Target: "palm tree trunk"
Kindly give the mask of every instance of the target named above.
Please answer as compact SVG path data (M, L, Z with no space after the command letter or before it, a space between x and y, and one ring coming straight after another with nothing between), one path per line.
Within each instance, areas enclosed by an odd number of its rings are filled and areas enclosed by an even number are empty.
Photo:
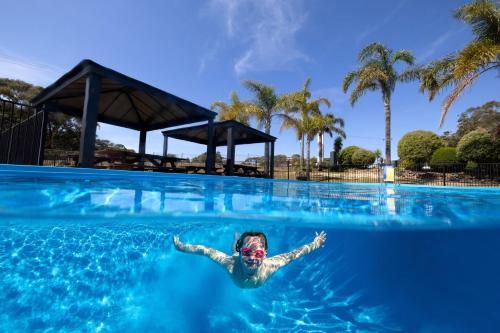
M264 172L266 175L269 174L270 159L269 148L269 142L266 142L265 144L264 163ZM269 116L268 118L266 118L265 128L265 132L266 134L270 134L271 122L271 120Z
M384 93L383 96L384 103L385 123L385 164L387 165L391 165L391 121L390 100L390 96L386 93Z
M318 137L318 165L320 169L323 162L323 132L319 132Z
M304 134L302 134L300 141L300 148L301 152L300 157L300 170L302 171L304 167Z
M310 145L311 141L308 135L307 140L307 152L306 169L306 179L309 180L310 178Z

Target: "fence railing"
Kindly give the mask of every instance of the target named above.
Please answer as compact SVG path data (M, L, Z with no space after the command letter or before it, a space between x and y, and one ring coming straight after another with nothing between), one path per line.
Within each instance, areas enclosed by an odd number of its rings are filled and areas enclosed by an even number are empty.
M42 157L40 154L43 152L43 134L44 112L36 109L31 106L0 99L0 163L15 164L38 164Z
M467 186L500 187L500 163L472 163L464 164L443 164L430 166L426 164L416 165L404 168L399 167L395 168L395 184L411 184L441 186ZM274 179L305 180L325 182L350 182L381 183L384 181L383 177L384 165L361 166L355 165L341 165L333 167L322 168L322 170L314 169L310 171L309 179L307 179L306 171L295 168L290 165L280 165L275 168L274 175Z

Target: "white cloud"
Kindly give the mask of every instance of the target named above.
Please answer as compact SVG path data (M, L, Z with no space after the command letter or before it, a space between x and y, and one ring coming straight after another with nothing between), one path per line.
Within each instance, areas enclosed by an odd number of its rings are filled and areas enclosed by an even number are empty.
M300 3L281 0L262 0L258 1L246 0L239 1L227 0L212 0L211 5L213 12L218 17L223 17L228 38L233 42L243 44L245 49L235 60L234 69L237 74L241 75L250 71L273 70L289 70L293 69L297 61L310 61L309 57L299 50L296 44L296 36L306 21L306 16Z
M8 53L3 50L0 50L0 77L4 77L14 79L18 79L37 85L46 86L54 82L64 71L55 66L43 63Z

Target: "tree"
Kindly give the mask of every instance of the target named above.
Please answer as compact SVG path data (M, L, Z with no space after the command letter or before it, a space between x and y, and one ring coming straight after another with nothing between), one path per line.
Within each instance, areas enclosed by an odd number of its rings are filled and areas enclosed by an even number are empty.
M241 102L236 92L234 90L230 95L231 104L220 101L213 102L211 106L211 110L219 110L218 117L220 121L235 120L246 125L249 125L250 114L248 109L249 105L245 102Z
M407 73L404 79L409 80L419 79L420 83L420 91L428 94L429 101L433 100L437 94L448 87L452 88L451 92L445 99L442 105L441 115L439 124L441 128L449 108L463 92L468 87L483 73L500 68L500 5L490 0L479 0L459 7L455 12L455 18L459 19L470 25L475 38L462 49L443 58L432 62L425 66L421 66Z
M44 89L42 87L33 85L29 83L19 80L4 78L0 78L0 98L1 98L17 103L25 104L29 104L30 100L32 99Z
M256 118L259 129L260 128L264 127L266 134L270 134L271 128L271 122L273 117L279 114L282 108L280 102L280 97L275 92L273 87L256 81L248 80L243 82L243 85L252 92L254 93L255 99L249 104L248 108L250 115ZM265 173L269 173L269 143L266 141L264 154L265 158L264 169Z
M409 166L420 163L429 163L433 153L439 148L443 146L442 138L430 131L417 130L417 131L408 132L401 138L398 144L398 154L404 165Z
M207 153L205 152L191 159L191 162L196 163L205 163L207 155ZM216 152L215 161L217 163L222 163L222 157L220 152L218 151Z
M500 102L494 101L490 101L478 107L469 108L464 112L459 115L456 134L458 140L468 133L479 128L483 128L492 135L495 140L500 140Z
M378 163L383 163L382 154L381 150L377 148L374 152L377 164Z
M304 145L306 133L305 134L303 125L306 120L306 117L315 114L321 114L320 109L321 105L331 106L330 100L321 97L311 100L311 93L309 88L312 79L308 78L304 83L302 89L298 91L283 95L280 102L285 112L281 117L283 118L282 129L287 128L292 128L296 131L297 137L300 141L300 148L301 154L300 167L302 170L304 163ZM338 121L337 124L341 125Z
M342 165L351 165L353 164L352 159L352 155L353 155L355 151L356 151L361 148L357 146L348 146L340 151L339 158L339 163Z
M322 115L321 113L313 111L311 115L305 114L303 115L302 122L303 133L305 134L306 142L307 159L306 160L306 176L308 180L310 177L311 164L310 151L310 145L313 138L326 128L330 128L331 130L344 137L346 137L342 129L335 127L334 123L335 119L332 114Z
M362 95L368 91L373 91L380 90L382 94L385 118L385 160L386 164L391 164L391 108L390 106L391 96L395 89L396 82L406 73L398 74L394 66L399 60L409 65L413 65L414 61L414 57L410 51L402 50L395 52L381 44L377 43L372 43L363 48L358 55L358 60L361 66L356 70L349 72L345 77L343 81L343 90L345 94L353 82L356 82L350 96L350 102L352 107Z
M324 152L324 134L326 133L331 137L335 134L337 134L344 138L346 137L345 133L343 130L344 124L344 120L341 118L337 118L332 114L326 114L325 116L332 119L325 122L325 127L321 129L318 135L318 161L320 168L323 162Z
M334 142L333 163L334 165L338 165L339 163L339 155L342 148L343 143L342 142L342 136L341 138L340 136L336 138Z
M460 160L464 160L468 162L482 163L483 162L496 162L500 161L500 143L494 140L491 134L483 129L477 129L463 136L457 146L457 156Z
M374 163L376 158L375 154L371 151L366 149L360 148L355 151L352 156L352 163L357 166L363 167L364 168Z
M448 164L454 164L458 162L456 148L452 147L442 147L440 148L439 148L433 153L430 161L430 165L433 167L439 167L439 165Z

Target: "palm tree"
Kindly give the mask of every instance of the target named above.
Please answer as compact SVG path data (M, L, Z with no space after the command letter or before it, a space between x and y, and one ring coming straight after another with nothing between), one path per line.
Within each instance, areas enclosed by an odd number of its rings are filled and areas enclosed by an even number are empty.
M316 113L320 114L320 106L325 105L330 108L331 104L327 98L318 98L310 101L311 95L309 88L311 81L309 77L304 83L303 88L298 91L283 95L280 101L280 103L286 115L290 116L291 114L298 113L303 124L306 116ZM296 130L297 136L300 141L300 150L301 152L300 167L302 170L304 163L304 150L305 134L299 125L297 128L297 121L287 121L285 116L285 126L281 128L293 127Z
M235 120L246 125L249 125L250 115L249 108L249 104L246 102L242 102L234 90L230 95L231 105L221 101L213 102L211 106L211 110L219 110L218 116L219 120L223 121L228 120Z
M461 6L455 12L455 17L471 25L475 39L469 43L461 50L442 59L432 62L428 65L417 68L403 77L404 80L420 79L420 92L428 92L429 101L433 100L438 93L449 86L453 87L452 92L444 99L439 124L441 128L448 110L465 89L471 85L480 75L488 71L500 68L500 5L490 0L480 0Z
M335 117L331 114L326 114L324 115L318 112L313 112L310 114L306 114L302 119L302 126L303 130L306 140L306 152L307 156L306 161L306 178L310 180L310 172L311 168L310 161L310 147L311 143L316 135L323 131L327 128L345 138L345 134L342 129L336 126Z
M344 120L341 118L337 118L332 114L326 114L325 116L333 120L325 123L325 127L318 133L318 164L321 168L323 162L324 148L324 135L325 133L332 137L334 133L339 135L345 138L345 134L343 130L344 124Z
M280 98L275 92L273 87L256 81L248 80L243 82L244 86L255 94L255 99L249 105L249 114L256 118L259 129L260 128L264 127L265 133L270 135L272 118L280 113L281 109ZM269 173L269 144L267 141L265 144L264 164L265 162L264 169L265 173Z
M391 164L391 111L390 106L391 96L394 91L396 83L400 78L394 66L398 61L402 61L410 65L414 64L414 58L411 52L406 50L401 50L396 52L379 43L372 43L363 48L358 55L358 59L360 66L357 70L349 72L345 77L343 81L343 90L345 94L353 82L355 82L355 86L350 95L350 102L352 106L356 103L359 98L366 92L380 90L383 98L385 118L385 160L386 164Z

